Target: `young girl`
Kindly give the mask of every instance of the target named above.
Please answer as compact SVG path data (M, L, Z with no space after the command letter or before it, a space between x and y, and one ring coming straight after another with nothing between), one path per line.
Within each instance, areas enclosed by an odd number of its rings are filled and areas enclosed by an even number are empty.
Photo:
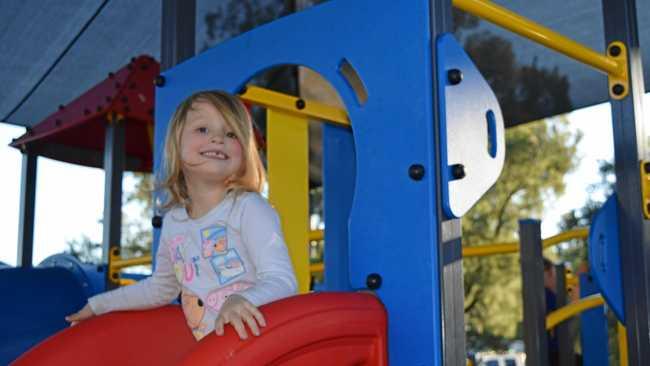
M188 325L198 341L213 330L221 336L225 324L231 324L242 340L247 338L246 324L254 335L260 335L259 326L265 326L265 320L257 306L292 295L296 292L296 281L282 233L277 213L259 193L265 180L265 174L256 147L250 116L239 98L220 91L207 91L194 94L180 104L169 125L165 145L165 179L160 185L169 195L164 207L167 211L164 218L155 271L151 277L137 283L92 297L84 308L65 319L73 323L111 311L148 309L168 304L181 294L181 303Z

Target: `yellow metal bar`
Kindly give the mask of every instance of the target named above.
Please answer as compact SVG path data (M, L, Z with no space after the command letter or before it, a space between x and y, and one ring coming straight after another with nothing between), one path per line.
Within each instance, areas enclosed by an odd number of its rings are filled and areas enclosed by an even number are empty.
M613 58L595 51L556 32L506 9L487 0L453 0L453 5L462 10L500 26L529 39L566 55L602 71L607 74L621 77L625 74L627 66Z
M141 265L147 265L151 264L152 260L152 256L148 255L150 256L146 256L128 259L116 259L112 261L110 265L114 270L118 271L124 268L129 267Z
M628 349L626 329L620 322L617 322L618 347L619 351L619 366L628 366Z
M119 281L119 285L121 286L125 286L133 284L138 282L132 279L120 278Z
M337 108L313 101L306 101L296 97L254 86L247 86L246 91L241 96L242 99L253 104L265 107L269 110L275 110L293 114L299 116L317 119L336 124L346 126L351 126L347 114L344 109ZM286 139L283 141L292 141Z
M519 252L519 243L515 241L511 242L497 243L471 247L464 247L462 250L463 257L467 257L488 256L498 254L506 254ZM575 229L552 236L542 241L543 247L547 248L572 239L581 238L587 238L589 229L587 228L578 228L580 229Z
M546 318L546 329L548 330L552 329L560 323L584 311L603 305L604 301L600 294L594 294L560 308L548 314Z
M324 240L324 231L322 230L313 230L309 232L309 240L312 241L319 241Z
M308 293L310 280L308 242L309 237L308 220L309 209L308 174L309 163L308 154L308 127L307 116L301 116L285 110L268 108L267 113L267 153L269 188L269 200L277 209L282 219L282 226L291 259L297 276L299 293Z
M518 242L509 242L507 243L500 243L484 245L477 246L471 247L462 247L462 253L463 257L476 257L487 256L499 254L519 253L519 247Z
M560 233L543 240L543 248L546 249L552 246L568 241L572 239L583 239L588 237L589 228L579 228Z
M323 272L324 270L324 263L316 263L310 265L310 273L316 273Z

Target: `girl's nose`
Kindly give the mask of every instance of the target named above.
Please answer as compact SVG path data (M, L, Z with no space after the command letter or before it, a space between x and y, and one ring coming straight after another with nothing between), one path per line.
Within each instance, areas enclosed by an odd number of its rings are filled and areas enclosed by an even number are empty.
M219 133L217 133L211 136L211 142L214 143L222 143L224 139L224 138L223 134Z

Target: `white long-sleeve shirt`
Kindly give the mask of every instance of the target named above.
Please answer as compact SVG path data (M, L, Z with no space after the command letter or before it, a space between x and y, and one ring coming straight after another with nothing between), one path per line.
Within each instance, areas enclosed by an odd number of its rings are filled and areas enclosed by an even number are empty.
M135 284L110 291L90 298L88 303L96 315L119 310L139 310L152 308L168 304L181 293L182 307L189 326L197 340L212 331L220 309L229 294L238 293L257 306L295 294L297 286L295 276L283 237L278 215L265 199L256 193L247 192L236 195L230 192L224 200L202 217L197 219L190 218L184 208L178 207L170 210L164 217L160 243L156 257L156 268L152 276Z

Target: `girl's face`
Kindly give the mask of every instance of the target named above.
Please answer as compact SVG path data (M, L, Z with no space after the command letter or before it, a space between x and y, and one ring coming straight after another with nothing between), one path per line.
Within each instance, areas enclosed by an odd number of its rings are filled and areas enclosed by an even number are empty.
M225 183L227 179L235 176L239 173L243 163L243 149L234 132L228 125L220 112L210 103L203 101L197 101L192 105L192 109L188 112L186 120L181 132L180 145L180 153L183 172L188 180L201 179Z

